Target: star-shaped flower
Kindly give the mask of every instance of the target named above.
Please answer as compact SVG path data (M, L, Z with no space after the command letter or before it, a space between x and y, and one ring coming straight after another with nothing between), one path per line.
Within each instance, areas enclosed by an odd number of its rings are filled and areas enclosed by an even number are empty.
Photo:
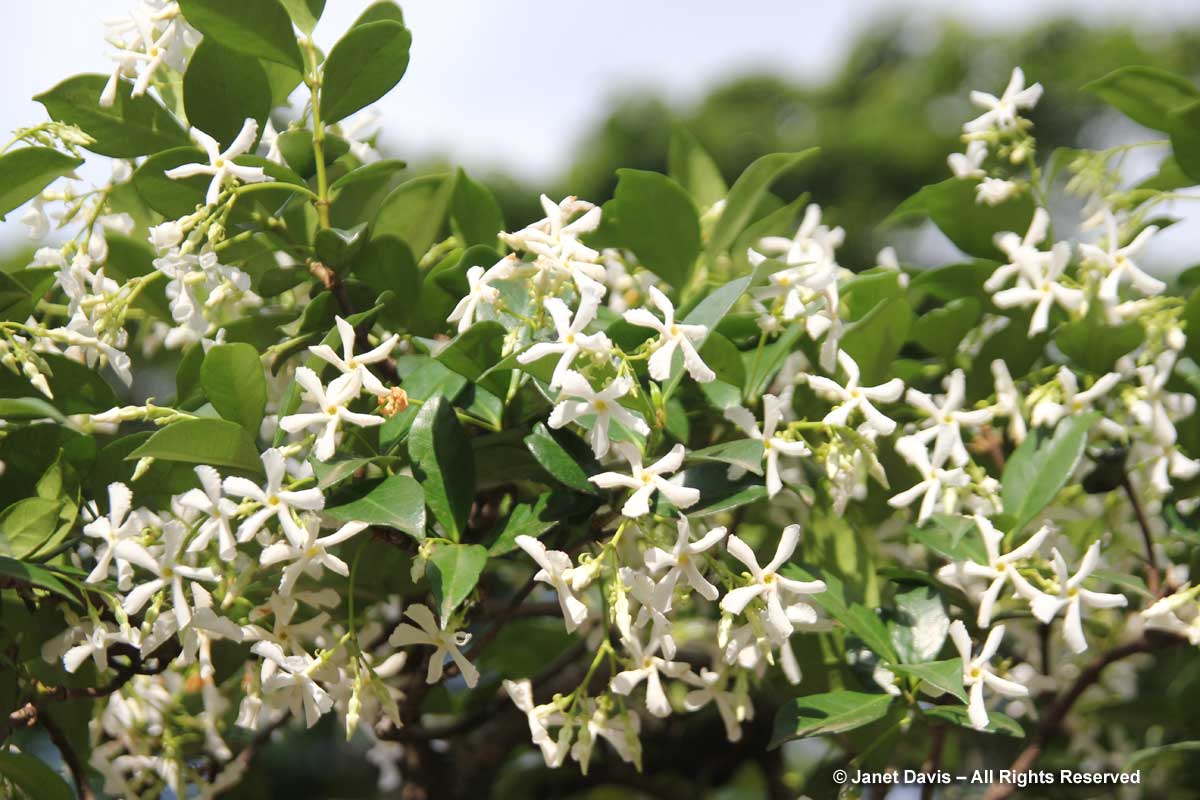
M217 141L199 129L191 128L191 138L204 149L209 159L209 164L187 164L165 171L168 178L179 179L202 175L213 176L206 195L206 204L211 205L216 203L223 188L235 179L245 183L258 183L272 180L261 167L242 166L235 163L234 159L249 152L257 136L258 122L252 118L247 118L239 134L226 150L222 152Z
M636 446L624 442L614 444L614 448L630 465L630 474L606 472L592 476L588 479L603 488L625 487L635 490L622 507L622 514L627 517L636 518L649 513L649 501L654 492L659 491L677 508L682 509L694 505L701 497L698 489L682 486L667 480L666 475L676 472L682 465L686 453L683 445L675 445L669 453L649 466L643 466L642 455Z
M656 287L652 286L648 289L651 301L664 316L661 321L645 308L634 309L624 312L624 319L632 325L652 328L660 334L648 364L649 375L656 381L665 381L670 377L672 361L676 349L682 351L684 364L691 377L698 382L705 383L715 379L715 374L702 360L694 344L705 338L709 329L704 325L677 323L675 319L675 309L673 303Z

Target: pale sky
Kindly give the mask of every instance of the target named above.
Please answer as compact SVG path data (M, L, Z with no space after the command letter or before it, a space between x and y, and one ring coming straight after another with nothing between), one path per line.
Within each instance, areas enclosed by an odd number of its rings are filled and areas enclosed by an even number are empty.
M414 0L401 4L414 35L412 62L402 84L375 107L386 124L382 136L391 154L412 160L438 152L475 169L502 168L534 180L551 178L566 162L580 136L605 112L608 97L642 87L660 90L677 99L696 98L723 76L764 66L799 80L820 79L835 70L858 31L875 21L902 13L911 18L952 16L989 29L1021 27L1056 14L1072 13L1091 23L1128 19L1129 0L909 0L843 0L839 2L797 0L619 0L576 3L523 0ZM0 100L0 134L45 119L43 108L27 98L78 72L107 72L110 68L102 21L125 14L131 0L0 0L4 29L0 66L6 84ZM1200 23L1200 4L1193 0L1140 0L1135 24L1157 28ZM327 50L369 1L329 0L316 37ZM18 213L0 225L0 238L11 241Z

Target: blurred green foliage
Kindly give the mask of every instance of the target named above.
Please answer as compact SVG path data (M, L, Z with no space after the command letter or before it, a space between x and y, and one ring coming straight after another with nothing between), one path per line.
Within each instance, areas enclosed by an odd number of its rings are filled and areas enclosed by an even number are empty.
M1118 67L1131 64L1155 65L1194 78L1200 71L1200 31L1184 29L1150 35L1125 28L1096 28L1065 18L1022 32L986 36L953 22L925 25L919 20L897 19L862 34L844 62L827 82L806 84L767 74L743 76L717 86L693 106L675 106L650 90L626 96L581 140L575 160L552 187L530 187L508 176L491 176L489 183L500 199L510 229L542 217L537 201L538 190L557 197L571 193L598 203L612 197L618 166L666 172L668 143L673 125L682 124L698 138L729 181L760 155L819 146L822 154L776 186L779 196L792 197L808 190L815 201L830 208L830 221L852 229L841 262L855 269L873 265L875 249L885 243L868 235L891 210L921 186L947 178L946 155L961 147L957 137L962 121L973 116L967 95L971 88L999 93L1013 65L1022 65L1030 81L1041 81L1047 91L1032 116L1044 157L1056 146L1097 144L1087 125L1106 108L1099 100L1078 88Z

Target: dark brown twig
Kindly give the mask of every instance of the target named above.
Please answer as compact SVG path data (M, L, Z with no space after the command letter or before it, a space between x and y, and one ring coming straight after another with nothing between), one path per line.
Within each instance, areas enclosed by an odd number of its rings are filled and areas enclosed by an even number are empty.
M1156 596L1160 596L1160 574L1148 520L1127 473L1122 473L1122 486L1130 501L1142 534L1146 550L1147 566L1147 589Z
M63 731L44 710L38 715L38 721L60 753L71 774L76 787L77 794L80 800L94 800L95 796L88 785L86 771L77 754Z

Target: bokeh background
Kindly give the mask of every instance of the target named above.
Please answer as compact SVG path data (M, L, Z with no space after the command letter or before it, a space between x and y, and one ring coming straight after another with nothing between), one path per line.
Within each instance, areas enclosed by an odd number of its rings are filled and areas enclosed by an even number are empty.
M610 196L618 166L664 171L671 127L683 124L701 141L729 180L762 153L820 146L824 154L778 189L783 197L808 191L849 234L840 262L851 269L872 266L877 248L896 241L907 260L930 262L953 257L953 250L936 231L880 232L877 224L917 187L946 178L945 155L958 147L958 128L969 115L967 89L1001 90L1016 63L1047 90L1033 117L1043 157L1058 146L1098 147L1152 137L1078 89L1120 65L1148 63L1200 78L1200 3L1195 0L963 0L810 2L806 0L609 0L597 4L521 0L413 0L403 4L414 39L411 67L399 88L378 105L380 151L409 161L413 174L460 164L499 195L510 230L540 216L536 196L574 194L600 203ZM0 53L0 134L45 119L43 108L27 99L75 72L108 72L103 20L124 14L127 0L0 0L5 33ZM336 726L324 724L264 753L240 797L374 797L375 771L355 745L342 743ZM1162 274L1190 266L1200 217L1182 202L1171 210L1186 220L1157 239L1147 259ZM317 39L327 49L367 4L366 0L330 0ZM31 245L15 211L0 226L1 260L20 265ZM763 798L752 769L711 797ZM1138 149L1125 165L1131 177L1152 172L1161 153ZM522 797L519 788L491 787L501 796Z

